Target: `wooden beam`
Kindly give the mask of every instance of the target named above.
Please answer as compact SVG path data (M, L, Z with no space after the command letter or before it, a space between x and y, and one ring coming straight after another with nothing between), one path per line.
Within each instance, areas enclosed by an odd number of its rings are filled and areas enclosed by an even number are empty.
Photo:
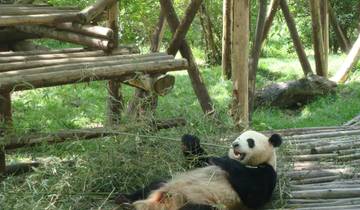
M20 26L15 26L15 28L23 32L35 34L40 36L43 37L51 38L59 40L87 46L91 48L106 50L110 50L110 49L114 48L114 43L110 40L88 36L71 32L68 32L44 26L27 26L24 25Z
M109 80L108 83L108 94L107 107L108 105L107 114L107 124L111 126L119 125L121 120L120 116L123 109L124 105L123 97L121 91L121 84L119 81L113 80ZM118 48L119 36L119 2L113 1L112 2L114 3L107 5L110 6L110 7L108 11L108 15L107 26L112 29L114 33L113 40L114 44L114 48ZM97 1L100 2L99 0Z
M204 113L209 114L213 113L214 111L211 100L202 78L199 70L196 63L190 47L185 40L180 47L180 52L183 57L187 59L189 64L188 73L191 80L192 85L196 95L200 103L202 109ZM172 33L175 33L180 23L174 8L171 0L160 0L161 7L166 17L167 21Z
M262 43L264 42L267 37L268 34L272 25L275 15L279 8L280 0L271 0L270 5L270 7L266 16L265 24L263 32Z
M249 91L248 82L248 72L249 64L248 66L249 50L249 5L249 0L245 0L239 1L233 0L233 16L232 47L232 70L233 92L233 101L232 114L234 118L236 125L241 129L246 129L249 125L249 116L248 89Z
M176 30L173 36L173 38L167 50L168 54L174 55L178 52L179 48L183 42L188 31L194 19L196 14L199 9L201 4L202 4L203 0L192 0L186 10L184 16Z
M0 78L0 89L5 90L19 90L30 89L40 87L46 87L79 82L84 82L108 79L114 78L118 78L129 75L134 75L138 72L142 72L151 74L158 73L165 73L169 71L173 71L185 69L189 66L185 59L168 59L170 60L151 61L136 63L132 63L108 66L90 67L88 66L84 69L71 69L40 74L23 75L21 76L11 77L11 81L7 78Z
M260 57L262 41L265 23L267 8L267 0L258 0L258 6L259 4L257 19L255 34L253 43L253 47L251 53L251 61L249 69L249 117L251 121L251 114L254 109L254 101L256 86L256 77L259 59Z
M324 51L324 46L322 30L321 22L320 9L320 1L318 0L309 0L312 22L312 32L314 51L316 67L316 71L317 75L327 77L327 72L325 68Z
M77 22L81 20L81 15L80 17L79 13L75 12L76 13L58 14L51 14L31 15L26 15L10 16L6 16L0 15L0 26L7 26L26 25L31 25L48 24L64 22Z
M231 41L232 21L232 1L234 0L223 0L223 25L222 46L222 67L223 77L226 79L231 79L231 45L232 41Z
M286 21L294 46L304 73L304 75L311 74L313 73L311 66L307 58L305 51L298 34L295 22L290 12L287 2L287 0L280 0L280 6Z
M342 83L346 81L348 74L353 67L357 64L360 58L360 34L359 34L357 39L349 53L346 58L344 62L336 73L331 79L332 80L338 83L340 82Z

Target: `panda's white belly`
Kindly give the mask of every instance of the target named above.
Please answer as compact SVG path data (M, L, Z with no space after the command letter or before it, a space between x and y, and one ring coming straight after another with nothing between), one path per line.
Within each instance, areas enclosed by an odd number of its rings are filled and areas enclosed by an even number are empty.
M210 166L206 167L197 169L175 176L171 181L166 184L162 190L164 190L172 196L178 196L183 198L187 202L203 204L217 205L225 207L225 209L241 209L241 201L236 192L234 191L226 178L227 174L217 166Z

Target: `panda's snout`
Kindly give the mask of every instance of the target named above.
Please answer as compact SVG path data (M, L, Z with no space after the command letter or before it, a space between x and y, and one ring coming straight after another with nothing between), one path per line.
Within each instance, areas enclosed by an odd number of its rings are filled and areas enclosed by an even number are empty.
M233 149L234 148L238 148L240 146L238 142L237 144L236 142L232 144Z

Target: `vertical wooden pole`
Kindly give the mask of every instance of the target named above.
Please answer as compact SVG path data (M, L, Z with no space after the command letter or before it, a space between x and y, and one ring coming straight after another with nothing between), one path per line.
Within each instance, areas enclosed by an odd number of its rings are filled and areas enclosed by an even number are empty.
M123 108L123 101L121 91L121 83L117 81L111 79L108 83L108 92L109 96L108 101L108 115L107 117L108 125L118 125L120 122L120 117L121 111ZM118 38L119 30L119 1L115 2L110 8L108 12L108 19L107 23L108 27L112 29L114 32L114 48L118 47L119 36Z
M321 22L320 9L320 1L318 0L309 0L312 22L312 32L314 51L316 67L316 71L317 75L327 77L327 73L325 68L324 53L324 46L322 30Z
M267 9L267 0L258 0L259 9L258 12L256 28L254 41L253 42L253 47L251 53L251 60L249 72L249 117L251 121L251 118L252 112L254 108L254 101L256 86L256 75L258 66L258 62L260 57L262 41L265 22Z
M328 72L328 63L329 45L329 21L328 4L329 4L328 0L321 0L320 5L321 22L323 39L324 53L323 51L324 61L324 71L327 72Z
M249 117L248 90L248 79L249 67L248 63L249 53L249 0L234 0L233 3L233 13L232 50L232 70L233 92L233 104L232 111L236 125L241 129L246 129L249 125Z
M268 32L269 32L273 22L273 20L277 11L278 11L280 0L271 0L270 7L266 17L265 24L263 32L263 35L261 43L265 42L264 41L267 37Z
M232 21L232 0L223 0L223 26L222 47L222 63L223 77L227 79L231 79L231 47L232 41L231 41Z
M298 34L295 22L290 12L287 2L287 0L280 0L280 6L286 21L292 40L301 65L304 73L306 75L312 73L313 73L311 67L311 66L307 58L305 51Z
M0 92L0 136L3 136L8 128L11 127L12 121L11 102L11 96L10 92ZM5 160L5 152L1 142L0 143L0 175L5 172L6 165Z

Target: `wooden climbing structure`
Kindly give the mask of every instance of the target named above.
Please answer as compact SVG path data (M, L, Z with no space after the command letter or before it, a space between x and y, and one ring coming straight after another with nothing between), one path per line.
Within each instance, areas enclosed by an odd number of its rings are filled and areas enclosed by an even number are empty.
M119 124L123 104L121 92L121 84L130 85L142 91L155 93L155 95L165 95L174 86L175 77L165 73L180 70L187 70L195 93L204 112L208 114L213 113L213 106L207 90L201 76L190 47L186 41L185 36L203 0L192 0L185 12L185 17L181 21L176 13L171 0L160 0L161 10L158 24L154 31L150 54L139 54L139 50L135 47L119 45L119 0L97 0L94 4L82 10L72 7L54 7L47 5L35 5L1 4L0 9L0 134L0 173L6 172L5 155L5 150L39 144L39 135L29 135L34 138L9 137L12 122L11 99L11 94L16 91L100 80L108 80L108 125L115 125ZM21 41L35 38L49 38L85 46L81 48L75 48L56 50L46 50L16 51L16 45ZM55 138L44 140L51 143L61 142L68 139L91 138L117 134L102 128L92 131L87 130L70 132L61 132L51 135ZM165 19L174 35L166 53L159 52L160 45ZM153 126L157 128L166 128L176 125L184 124L183 119L167 123L155 122ZM183 58L174 58L179 50ZM106 21L106 27L99 25L101 21Z

